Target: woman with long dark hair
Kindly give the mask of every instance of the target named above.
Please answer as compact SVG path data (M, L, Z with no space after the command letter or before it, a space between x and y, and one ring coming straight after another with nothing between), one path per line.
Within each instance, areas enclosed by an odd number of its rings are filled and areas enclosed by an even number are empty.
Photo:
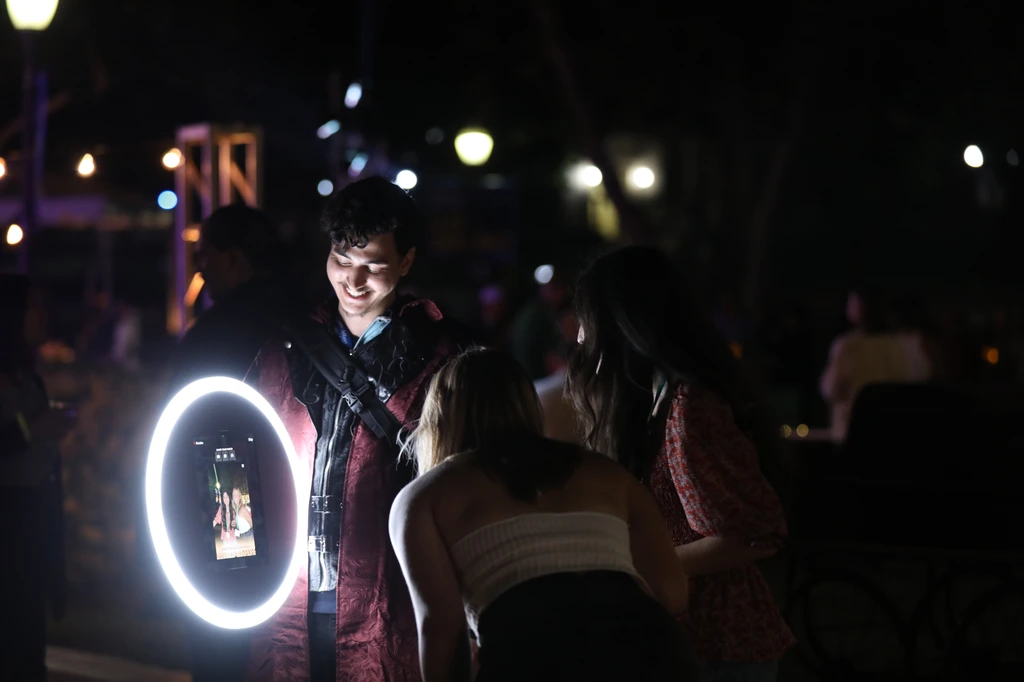
M223 543L229 543L233 542L235 537L236 521L235 509L232 504L231 495L226 491L222 491L218 505L217 511L213 520L213 527L221 526L220 536Z
M755 562L779 551L787 532L781 501L762 473L761 460L771 465L777 455L777 430L763 414L754 391L733 354L668 257L652 247L627 247L599 258L580 278L575 301L580 328L579 345L570 360L566 389L580 416L585 446L616 458L652 491L672 534L680 567L691 576L691 606L684 622L690 634L700 680L774 680L778 661L794 641Z
M391 511L390 534L413 599L418 628L423 680L455 682L470 680L469 629L479 643L477 682L564 680L662 682L692 679L681 636L672 616L685 608L687 579L674 555L667 529L650 494L626 471L601 455L543 437L539 402L528 374L514 359L497 351L476 349L456 357L431 380L420 422L410 444L420 475L399 494Z

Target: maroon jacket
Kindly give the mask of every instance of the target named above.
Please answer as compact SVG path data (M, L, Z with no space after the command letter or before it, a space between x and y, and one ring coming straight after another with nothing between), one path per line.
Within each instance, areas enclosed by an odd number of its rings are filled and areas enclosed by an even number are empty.
M355 433L347 463L344 493L337 594L337 682L420 682L416 625L410 597L388 535L388 520L391 504L405 481L395 467L394 450L377 438L360 422ZM290 596L275 616L254 632L247 680L304 682L309 679L308 635L307 630L308 569L305 562ZM316 432L306 407L295 397L282 344L278 340L262 348L259 358L259 389L282 418L308 476L305 487L310 488L316 445ZM386 407L408 427L419 417L429 380L459 348L438 308L429 300L416 300L402 306L397 316L421 315L438 327L438 341L424 369L392 395Z

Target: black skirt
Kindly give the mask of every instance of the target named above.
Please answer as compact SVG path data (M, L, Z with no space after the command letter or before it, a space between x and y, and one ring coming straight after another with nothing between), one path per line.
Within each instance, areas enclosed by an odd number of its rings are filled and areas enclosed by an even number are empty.
M609 571L593 571L582 573L562 573L529 580L506 592L485 609L479 621L479 671L476 682L533 682L573 680L592 682L687 682L694 679L693 664L685 639L675 620L662 606L643 591L634 578L625 573Z

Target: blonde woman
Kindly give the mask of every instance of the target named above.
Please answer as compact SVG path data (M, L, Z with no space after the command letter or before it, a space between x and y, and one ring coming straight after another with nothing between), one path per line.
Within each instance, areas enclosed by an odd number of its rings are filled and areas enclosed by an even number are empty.
M418 627L421 669L425 682L470 680L470 653L467 631L477 640L480 682L508 680L689 680L690 676L683 641L672 617L685 610L687 579L674 556L669 533L650 494L627 471L605 457L544 438L539 402L528 374L513 358L492 350L474 349L457 356L431 380L419 425L408 445L420 475L395 499L390 518L390 535L412 596Z

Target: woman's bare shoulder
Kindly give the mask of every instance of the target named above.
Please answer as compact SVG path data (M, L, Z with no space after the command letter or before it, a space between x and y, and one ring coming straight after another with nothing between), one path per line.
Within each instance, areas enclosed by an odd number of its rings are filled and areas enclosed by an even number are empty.
M425 473L416 477L402 489L396 501L401 497L407 503L414 501L422 502L435 496L443 488L451 484L453 479L464 476L468 467L466 457L462 455L457 455L449 458Z
M580 469L583 473L593 476L598 476L609 481L621 481L631 476L627 470L612 458L606 455L596 452L588 450L582 450L581 454Z

